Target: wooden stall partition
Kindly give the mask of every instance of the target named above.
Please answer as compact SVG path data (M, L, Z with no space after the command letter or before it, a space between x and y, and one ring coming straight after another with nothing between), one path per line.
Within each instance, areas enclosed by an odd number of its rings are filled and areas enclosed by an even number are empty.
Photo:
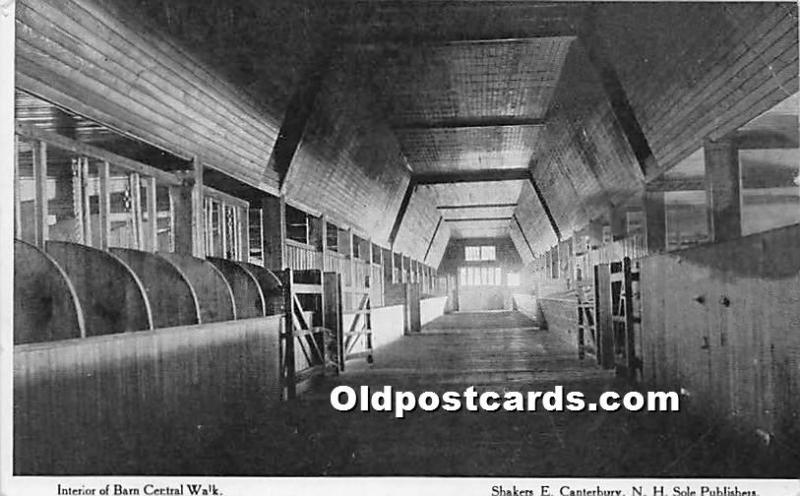
M83 313L76 290L67 275L54 259L38 247L20 240L14 240L14 345L19 344L59 340L82 337L86 335Z
M314 246L289 239L285 240L286 248L286 253L287 265L294 270L322 270L323 258L322 253L314 247Z
M265 315L265 301L263 293L254 275L235 262L230 260L213 257L207 257L207 260L213 264L222 274L226 279L232 290L236 308L236 317L239 319L260 317Z
M614 367L614 348L611 303L611 281L610 264L607 263L594 266L595 302L595 312L597 319L597 358L599 365L605 369L610 369Z
M143 284L136 274L120 259L107 252L84 245L67 242L46 241L46 251L64 270L74 287L83 311L87 336L92 336L153 329L153 322L151 308Z
M200 323L200 309L197 296L190 282L179 268L169 261L152 253L137 250L122 248L112 248L108 250L133 270L142 282L152 311L154 328L161 328L196 324Z
M223 466L219 457L206 456L219 450L222 433L246 432L246 426L260 422L279 401L278 374L278 332L281 317L272 317L161 329L150 331L14 346L14 473L18 475L97 474L184 474L188 471L213 470L218 474L234 472L238 467ZM175 464L174 449L179 449L187 465ZM235 437L229 447L235 448Z
M420 288L418 284L405 283L405 334L419 333L421 329L420 298Z
M261 266L246 262L236 261L232 261L250 273L255 278L263 295L265 304L264 309L266 315L284 314L284 299L281 279L271 271Z
M747 429L758 429L771 436L778 436L786 443L798 442L800 419L800 317L800 250L800 225L794 225L722 243L699 246L642 259L642 285L645 368L644 378L652 386L681 390L688 394L687 405Z
M213 264L208 261L184 254L160 252L157 254L179 267L191 284L197 296L200 308L201 323L219 322L236 319L236 308L232 289L223 275Z

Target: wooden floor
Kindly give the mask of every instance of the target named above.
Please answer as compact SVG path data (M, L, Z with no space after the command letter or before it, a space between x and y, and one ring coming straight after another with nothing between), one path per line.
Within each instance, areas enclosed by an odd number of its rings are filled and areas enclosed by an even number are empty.
M770 467L753 462L749 449L713 443L707 428L684 414L502 412L413 412L399 420L389 413L337 412L329 405L329 391L338 384L378 387L390 384L396 391L462 391L470 385L481 391L542 390L558 385L585 392L589 398L608 388L623 388L610 373L577 359L576 352L517 312L447 314L425 327L420 335L408 336L376 352L374 365L349 364L345 374L325 381L293 404L284 405L272 420L265 419L246 432L236 431L219 440L209 470L258 475L493 475L534 476L623 476L734 475L762 474Z

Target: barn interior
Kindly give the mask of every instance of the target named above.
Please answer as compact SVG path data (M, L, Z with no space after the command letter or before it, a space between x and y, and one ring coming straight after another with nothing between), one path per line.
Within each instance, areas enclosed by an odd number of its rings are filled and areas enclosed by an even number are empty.
M396 475L631 476L797 476L800 458L800 166L798 111L798 5L792 2L634 3L483 0L16 0L15 6L14 268L14 470L16 474ZM414 391L464 390L527 391L563 386L594 397L603 391L676 391L681 397L680 412L412 412L402 420L384 412L336 412L328 395L337 384Z

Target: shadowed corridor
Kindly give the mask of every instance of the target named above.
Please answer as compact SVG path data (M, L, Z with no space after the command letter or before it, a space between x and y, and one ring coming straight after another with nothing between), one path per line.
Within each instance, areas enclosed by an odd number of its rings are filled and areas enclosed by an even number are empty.
M580 361L567 345L517 312L447 314L426 325L421 334L405 337L375 352L375 364L349 363L344 375L328 379L299 397L295 403L281 405L280 424L261 423L246 434L239 428L226 429L218 443L218 454L227 451L230 472L263 475L439 475L580 476L677 476L690 474L739 476L776 470L767 458L755 459L750 447L725 442L726 434L682 412L669 414L583 412L579 413L523 412L424 412L418 409L397 420L391 412L336 412L329 403L329 391L338 384L379 389L388 384L396 391L462 391L472 385L479 392L490 390L498 392L548 390L557 385L584 392L589 401L602 391L626 386L616 382L612 372L601 370L589 361ZM214 457L218 471L220 458Z

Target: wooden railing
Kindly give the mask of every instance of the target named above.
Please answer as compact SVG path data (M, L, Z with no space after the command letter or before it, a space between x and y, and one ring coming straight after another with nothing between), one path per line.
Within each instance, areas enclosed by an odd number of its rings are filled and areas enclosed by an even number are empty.
M287 239L286 242L286 251L287 263L289 267L295 270L321 270L323 257L322 253L314 248L313 246Z

